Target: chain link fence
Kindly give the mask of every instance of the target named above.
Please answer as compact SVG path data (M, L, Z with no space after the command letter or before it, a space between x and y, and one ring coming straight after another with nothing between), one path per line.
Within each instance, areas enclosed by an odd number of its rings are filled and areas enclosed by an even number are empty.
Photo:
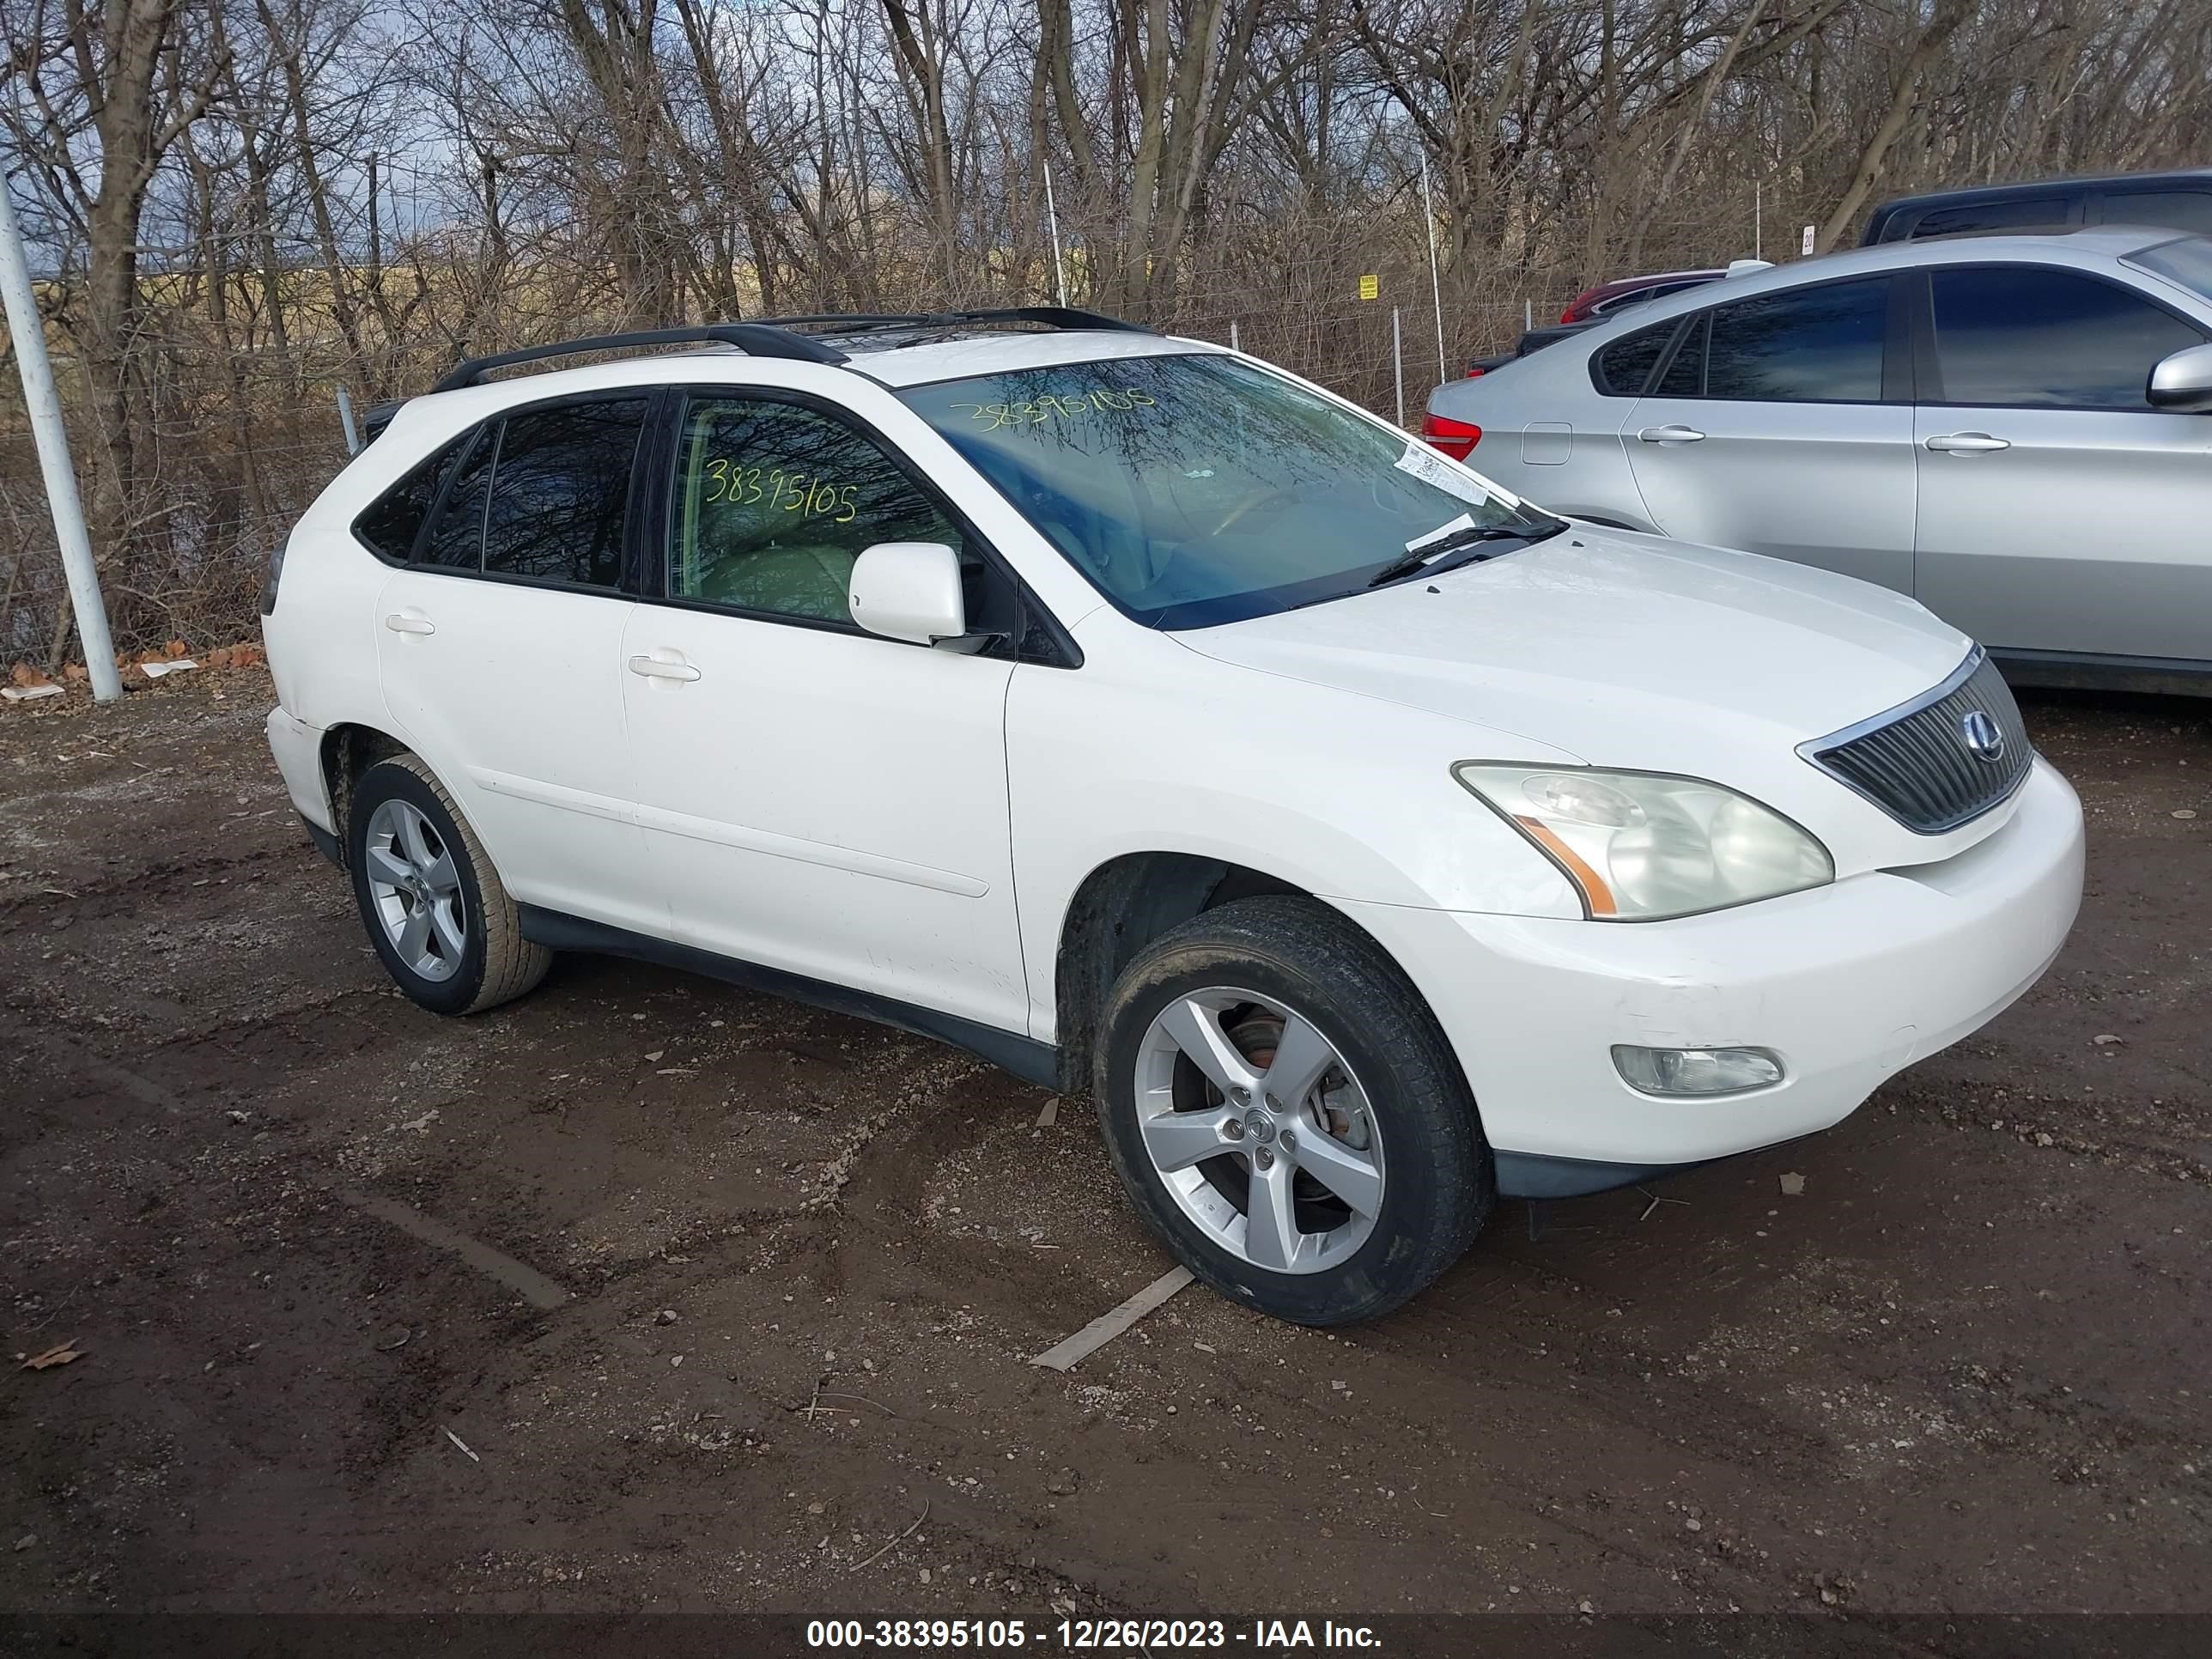
M343 387L360 404L427 388L459 356L626 328L706 319L627 313L605 283L586 303L567 302L527 271L509 274L488 306L477 293L459 321L440 292L470 276L427 243L388 262L379 280L410 303L385 310L371 344L331 325L325 271L229 272L224 303L214 304L205 274L178 270L149 280L145 325L131 358L130 489L93 519L95 546L119 655L135 661L177 640L196 651L255 637L258 591L271 550L347 459L337 402ZM1169 282L1152 285L1149 321L1177 334L1241 346L1392 418L1402 368L1406 420L1417 427L1430 388L1478 356L1508 347L1528 319L1548 321L1580 284L1566 268L1520 264L1446 266L1442 274L1443 372L1425 233L1417 212L1328 216L1199 241ZM14 375L9 373L0 410L0 672L16 661L52 672L76 653L48 508ZM103 450L75 343L58 329L50 343L87 502L95 501ZM896 302L915 308L1049 301L1054 285L1048 252L1027 260L1028 278L986 296L916 285ZM1068 249L1071 304L1110 303L1085 293L1081 246ZM1393 358L1392 310L1399 312L1402 363Z

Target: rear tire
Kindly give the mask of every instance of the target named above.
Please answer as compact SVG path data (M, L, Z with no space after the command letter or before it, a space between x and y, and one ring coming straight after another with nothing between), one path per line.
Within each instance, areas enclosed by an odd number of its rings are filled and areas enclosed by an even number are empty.
M523 994L540 982L551 962L551 951L523 938L518 911L475 833L435 775L413 754L403 753L380 761L364 772L352 790L347 824L347 860L365 931L390 975L410 999L431 1012L451 1015L475 1014Z
M1094 1091L1109 1152L1140 1218L1194 1273L1227 1297L1293 1323L1328 1327L1378 1317L1421 1291L1468 1249L1496 1204L1494 1165L1463 1071L1410 981L1376 943L1340 913L1313 899L1271 895L1223 904L1160 936L1133 959L1109 995L1096 1053Z

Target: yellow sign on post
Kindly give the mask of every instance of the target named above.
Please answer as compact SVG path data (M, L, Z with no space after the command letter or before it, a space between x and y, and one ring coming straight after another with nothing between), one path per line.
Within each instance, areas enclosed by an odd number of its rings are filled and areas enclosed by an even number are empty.
M1379 299L1379 276L1376 274L1365 274L1358 278L1358 298L1366 302Z

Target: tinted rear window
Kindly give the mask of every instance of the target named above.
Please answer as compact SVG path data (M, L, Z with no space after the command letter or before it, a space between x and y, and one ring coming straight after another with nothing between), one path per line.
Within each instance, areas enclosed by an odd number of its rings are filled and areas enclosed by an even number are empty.
M469 441L468 434L439 449L358 516L354 524L355 533L382 557L394 562L406 562L412 556L416 543L453 465Z
M1632 333L1602 348L1592 360L1592 375L1597 389L1607 395L1629 397L1640 396L1667 343L1679 325L1679 319L1673 319Z
M449 568L476 569L480 567L484 504L496 443L496 427L480 428L475 444L461 464L435 521L422 544L417 562Z
M483 564L484 572L585 587L611 588L620 585L624 527L633 462L648 402L642 397L556 405L511 416L504 422L485 522Z
M1717 307L1712 313L1705 381L1706 397L1745 401L1875 401L1881 398L1889 280L1878 277L1783 292Z
M1654 390L1653 396L1695 398L1704 395L1704 375L1708 315L1697 318L1690 335L1681 343Z

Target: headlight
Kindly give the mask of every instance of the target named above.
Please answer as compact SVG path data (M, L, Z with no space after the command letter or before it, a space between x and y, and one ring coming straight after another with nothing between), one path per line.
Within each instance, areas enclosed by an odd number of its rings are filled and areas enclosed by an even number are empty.
M1457 780L1504 817L1556 864L1579 891L1589 917L1602 920L1656 920L1712 910L1827 884L1833 879L1833 861L1822 844L1799 826L1755 801L1714 783L1670 775L1463 763L1452 769Z

